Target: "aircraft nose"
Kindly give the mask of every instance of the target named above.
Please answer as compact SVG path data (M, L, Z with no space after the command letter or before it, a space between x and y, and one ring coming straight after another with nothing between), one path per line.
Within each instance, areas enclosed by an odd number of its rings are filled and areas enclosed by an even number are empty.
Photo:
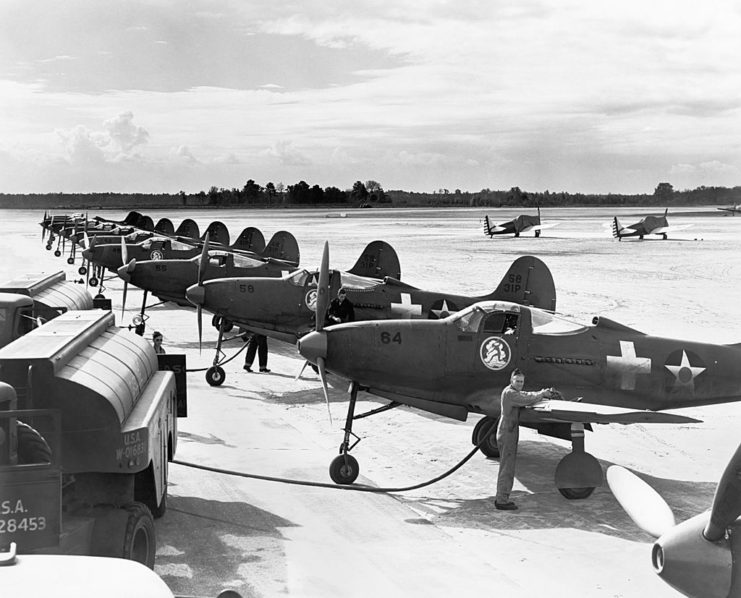
M93 257L93 253L90 249L86 249L82 251L82 255L85 260L90 261L91 261L92 257Z
M186 289L186 297L189 301L195 305L203 305L205 301L206 288L202 285L196 284L192 285Z
M136 260L132 259L129 263L123 265L117 269L118 276L126 282L131 282L131 272L133 272L136 264Z
M324 332L318 332L314 331L309 333L298 340L298 350L304 358L313 363L316 363L317 358L326 358L327 352L327 334Z

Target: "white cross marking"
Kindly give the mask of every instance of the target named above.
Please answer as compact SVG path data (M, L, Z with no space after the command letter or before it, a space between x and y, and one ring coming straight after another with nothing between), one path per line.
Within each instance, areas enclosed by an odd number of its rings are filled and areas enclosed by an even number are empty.
M635 388L637 374L650 374L651 370L651 359L644 357L637 357L633 341L619 341L620 344L621 356L606 356L608 370L616 371L621 374L621 384L620 388L624 390L634 390Z
M422 304L413 304L411 300L411 295L407 293L401 293L401 303L390 303L392 314L398 315L402 318L408 318L421 317L422 311Z

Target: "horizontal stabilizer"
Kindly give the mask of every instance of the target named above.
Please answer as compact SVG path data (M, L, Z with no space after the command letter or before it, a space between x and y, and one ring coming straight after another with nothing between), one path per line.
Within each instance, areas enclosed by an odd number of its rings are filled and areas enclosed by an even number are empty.
M698 423L702 421L693 418L672 413L646 410L636 410L590 403L553 400L545 400L532 407L533 415L540 421L605 424L614 423L626 424L637 423L665 423L669 424Z
M536 230L542 230L552 228L561 223L557 221L553 222L550 222L537 225L533 227Z

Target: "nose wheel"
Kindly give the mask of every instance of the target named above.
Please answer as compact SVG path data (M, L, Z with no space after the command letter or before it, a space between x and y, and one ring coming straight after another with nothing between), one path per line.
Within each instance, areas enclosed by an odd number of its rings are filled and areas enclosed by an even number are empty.
M206 375L206 380L210 386L220 386L225 380L225 373L224 369L219 366L213 366L207 370Z
M356 459L348 453L338 455L332 461L329 468L330 477L334 483L342 485L348 485L353 483L357 478L359 474L359 465Z

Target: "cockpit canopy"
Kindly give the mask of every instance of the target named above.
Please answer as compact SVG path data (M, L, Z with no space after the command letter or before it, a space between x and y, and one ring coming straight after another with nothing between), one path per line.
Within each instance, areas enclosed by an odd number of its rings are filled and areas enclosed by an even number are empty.
M585 331L587 327L551 313L530 307L523 309L520 305L506 302L490 301L484 301L472 305L452 315L448 319L454 322L456 327L463 332L477 332L497 334L514 334L523 323L523 316L525 312L530 314L531 333L538 335L568 335L581 333Z

